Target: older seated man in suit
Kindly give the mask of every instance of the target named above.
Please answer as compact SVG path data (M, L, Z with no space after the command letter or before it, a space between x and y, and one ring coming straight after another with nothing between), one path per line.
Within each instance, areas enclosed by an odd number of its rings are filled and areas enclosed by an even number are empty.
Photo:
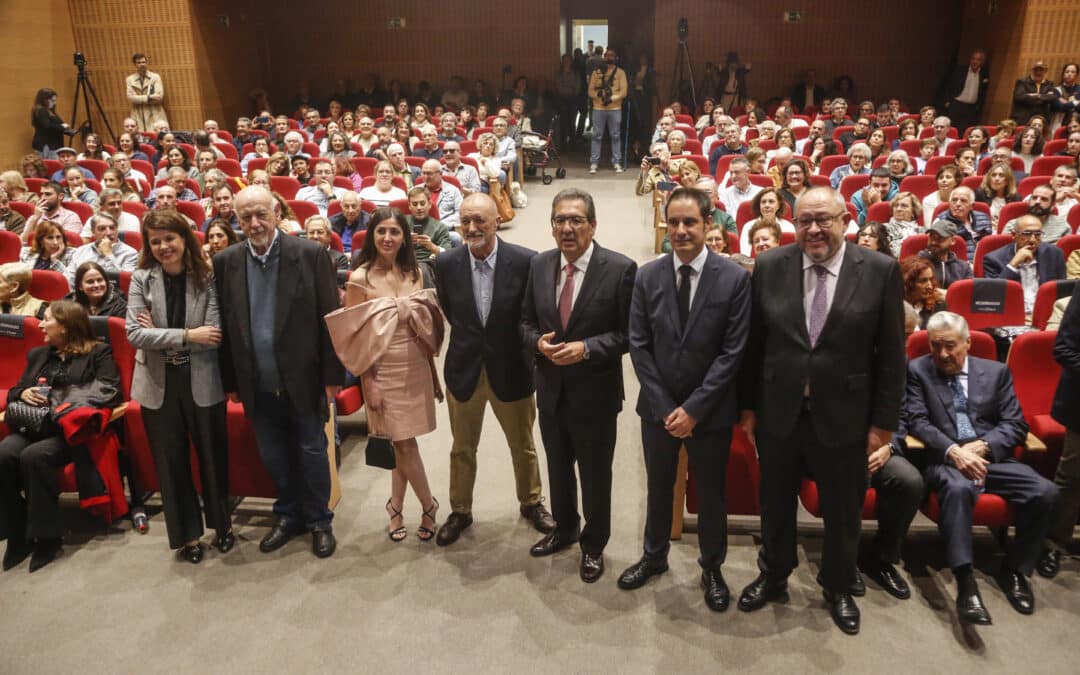
M1026 315L1031 315L1039 286L1048 281L1066 279L1065 257L1059 248L1051 244L1042 243L1043 224L1038 217L1028 214L1017 219L1017 226L1014 231L1014 243L996 250L986 255L983 260L984 274L987 278L1012 280L1020 282L1023 287L1025 311Z
M931 352L909 363L905 412L909 434L924 441L923 451L911 450L912 459L921 465L928 488L936 492L940 508L939 528L946 542L946 560L958 583L957 613L961 623L989 625L991 620L974 580L971 527L974 505L980 493L997 494L1011 503L1016 509L1016 535L996 578L1014 609L1026 615L1034 612L1034 597L1028 583L1058 509L1059 493L1055 485L1012 457L1016 446L1024 442L1028 429L1005 364L969 356L970 338L966 319L952 312L937 312L927 322Z

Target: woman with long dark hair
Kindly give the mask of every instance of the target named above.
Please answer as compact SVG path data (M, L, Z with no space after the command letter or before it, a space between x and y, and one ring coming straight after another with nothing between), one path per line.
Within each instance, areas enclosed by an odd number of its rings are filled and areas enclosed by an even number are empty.
M126 326L129 340L138 350L130 397L140 403L144 428L151 448L160 484L170 548L179 549L181 558L196 565L203 559L202 537L204 513L207 526L216 530L214 546L224 554L235 545L228 508L228 468L225 397L218 365L218 349L222 336L213 272L193 231L176 211L168 210L148 211L142 225L143 246L138 267L131 279ZM192 445L197 453L202 490L202 508L193 483L189 449Z
M126 317L127 303L123 296L108 279L104 269L97 263L93 261L88 261L81 264L76 271L74 279L73 291L66 298L77 302L85 308L90 316L117 317Z
M55 111L57 95L52 88L41 88L36 94L32 108L31 121L34 131L31 147L45 159L57 159L56 150L64 146L64 133L71 127L63 121Z

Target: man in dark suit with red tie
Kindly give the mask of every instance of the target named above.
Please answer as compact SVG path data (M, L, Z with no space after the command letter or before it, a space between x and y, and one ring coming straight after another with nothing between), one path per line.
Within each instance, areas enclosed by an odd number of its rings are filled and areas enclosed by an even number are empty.
M680 187L670 194L664 214L674 252L644 266L636 277L630 317L630 354L641 388L638 403L648 483L644 556L621 575L617 585L626 591L642 586L650 577L666 571L673 506L673 490L681 445L685 444L700 496L698 535L705 602L712 611L725 611L731 596L720 570L727 552L727 524L724 498L726 469L733 426L739 417L734 385L750 325L750 277L742 267L708 250L704 233L710 229L713 205L705 192Z
M552 512L558 526L529 550L533 556L551 555L579 541L582 552L580 574L583 581L594 582L604 573L603 551L610 536L610 499L617 416L623 404L622 356L628 349L628 320L637 264L625 256L602 247L593 240L597 225L594 201L587 192L570 188L557 193L552 206L552 233L558 248L538 254L532 260L523 304L521 328L524 347L535 355L537 400L541 434L547 456ZM579 529L574 463L580 473L584 527Z
M845 243L844 233L850 218L841 194L827 187L807 190L795 203L796 245L770 250L757 258L753 277L751 333L739 383L743 427L756 442L761 467L762 547L759 556L760 576L742 591L738 608L749 612L786 596L787 578L796 565L796 499L805 465L816 482L821 498L825 535L820 581L835 624L848 635L859 631L860 615L851 593L855 581L862 506L868 482L868 456L887 444L898 427L905 376L903 286L897 263L892 258Z

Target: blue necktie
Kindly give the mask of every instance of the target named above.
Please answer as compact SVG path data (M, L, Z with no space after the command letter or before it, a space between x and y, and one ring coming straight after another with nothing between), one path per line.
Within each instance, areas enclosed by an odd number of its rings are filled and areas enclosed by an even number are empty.
M954 375L949 378L950 389L952 389L957 431L958 435L957 442L962 442L974 439L976 436L968 411L968 401L958 376Z

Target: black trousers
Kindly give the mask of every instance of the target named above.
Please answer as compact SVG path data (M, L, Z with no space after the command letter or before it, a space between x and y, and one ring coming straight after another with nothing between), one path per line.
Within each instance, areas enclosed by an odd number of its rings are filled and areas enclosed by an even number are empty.
M925 487L921 473L905 457L894 454L878 472L871 477L869 485L877 491L877 500L876 504L878 527L872 554L878 561L896 564L900 561L900 554L910 526L924 497Z
M672 436L661 426L642 419L641 426L648 485L644 549L645 556L657 560L666 559L670 546L674 491L680 445L685 443L690 467L698 487L699 516L698 520L699 564L705 570L717 569L725 562L727 550L726 470L732 436L731 427L710 431L695 429L692 436L686 439L679 439Z
M950 103L947 109L946 113L949 117L951 126L957 129L958 134L962 137L965 130L976 122L976 105L961 102L954 99Z
M826 447L819 440L814 429L812 413L804 408L790 436L783 438L770 435L766 429L757 430L757 443L761 472L761 522L763 543L759 556L759 568L773 579L784 580L797 565L797 499L804 467L817 483L825 531L821 576L826 589L844 593L855 581L861 523L861 512L868 481L867 457L864 444L839 447Z
M71 461L71 451L64 438L58 435L35 441L19 433L14 433L0 441L0 539L9 538L15 541L26 539L47 539L60 538L62 529L56 480L56 471Z
M144 428L152 451L160 485L170 549L178 549L187 542L200 538L203 533L203 509L207 526L222 534L230 529L230 517L228 511L228 463L225 401L206 407L196 406L192 396L189 365L179 366L166 366L166 381L164 399L161 408L154 410L145 407L141 409ZM193 480L190 451L193 445L198 462L204 508L200 509L198 496Z
M592 554L602 553L610 537L612 465L616 436L617 414L594 416L571 414L561 405L555 414L539 411L539 424L547 458L552 513L560 533L572 539L578 535L580 522L575 471L575 463L580 476L582 510L586 525L580 529L579 543L582 551Z

